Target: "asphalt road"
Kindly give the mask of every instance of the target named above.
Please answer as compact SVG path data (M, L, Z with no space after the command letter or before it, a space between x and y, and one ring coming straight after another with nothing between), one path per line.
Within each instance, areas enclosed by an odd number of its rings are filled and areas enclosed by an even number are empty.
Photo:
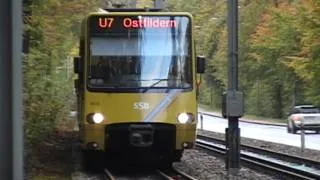
M241 133L241 137L251 138L254 139L267 141L276 143L280 143L288 145L300 147L301 145L301 140L300 131L296 134L288 134L285 126L280 126L268 125L252 123L243 122L239 122L240 129ZM228 125L228 121L225 119L210 116L206 115L203 115L203 129L205 130L212 131L220 133L225 133L225 129ZM306 148L318 150L320 151L320 134L317 134L313 131L306 131L305 138ZM198 124L198 128L200 128L200 121Z

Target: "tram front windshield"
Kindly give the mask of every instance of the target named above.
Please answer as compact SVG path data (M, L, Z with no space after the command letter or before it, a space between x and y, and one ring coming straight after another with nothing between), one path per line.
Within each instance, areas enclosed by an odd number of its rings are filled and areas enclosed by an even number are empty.
M190 30L191 26L189 18L184 16L105 16L101 17L94 16L89 19L89 28L90 58L88 68L88 86L92 88L181 88L185 89L192 88L192 71Z

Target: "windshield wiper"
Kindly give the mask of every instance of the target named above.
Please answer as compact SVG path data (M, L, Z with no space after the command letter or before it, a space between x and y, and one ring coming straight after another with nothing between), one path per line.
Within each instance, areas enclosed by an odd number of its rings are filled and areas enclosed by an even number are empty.
M163 81L167 81L170 79L150 79L153 80L157 80L157 82L156 82L150 86L149 87L149 88L153 87Z
M151 88L155 86L161 82L163 81L167 81L170 79L150 79L150 81L153 80L158 80L150 86L146 88L143 92L144 93L150 89Z

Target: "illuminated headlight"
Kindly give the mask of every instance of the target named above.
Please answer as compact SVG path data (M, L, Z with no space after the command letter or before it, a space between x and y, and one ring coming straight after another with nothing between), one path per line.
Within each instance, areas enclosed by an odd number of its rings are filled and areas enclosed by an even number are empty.
M191 123L193 120L193 115L190 113L180 113L177 118L178 122L183 124L187 123Z
M104 119L104 116L100 113L94 113L92 117L93 122L97 124L101 123Z
M87 119L89 123L94 124L98 124L102 122L103 122L104 118L103 114L101 113L95 113L88 115L88 119Z
M295 123L299 125L301 124L301 121L300 120L296 120Z

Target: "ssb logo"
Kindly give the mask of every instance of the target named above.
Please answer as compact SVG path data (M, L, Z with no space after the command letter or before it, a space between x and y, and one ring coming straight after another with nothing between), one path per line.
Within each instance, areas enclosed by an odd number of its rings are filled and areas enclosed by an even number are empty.
M139 110L145 110L150 108L150 104L146 102L136 102L133 104L133 108Z

